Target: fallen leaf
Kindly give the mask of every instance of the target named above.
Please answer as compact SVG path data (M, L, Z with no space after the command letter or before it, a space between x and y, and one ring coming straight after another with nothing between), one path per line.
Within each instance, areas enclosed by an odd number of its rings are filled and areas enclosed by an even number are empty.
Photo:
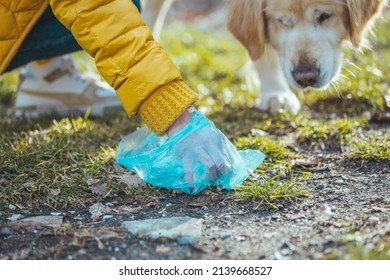
M16 230L23 229L30 231L37 229L45 228L49 228L58 229L62 226L63 222L63 217L61 216L34 216L36 217L31 217L16 221L9 223L8 226Z
M58 189L50 189L50 191L51 195L56 196L58 196L59 195L61 191L60 192L60 188L56 188Z
M135 173L125 173L121 175L113 176L115 178L120 182L125 184L126 186L135 188L141 186L145 186L145 184L139 176Z
M134 207L134 208L127 206L125 206L120 209L123 211L128 212L132 214L136 214L140 213L143 209L142 207Z
M87 183L91 188L92 193L100 195L105 196L109 193L109 190L107 188L107 183L101 182L99 180L93 179L88 179Z
M111 212L111 208L108 207L99 202L96 203L89 207L89 211L91 215L92 220L96 220L100 217L106 214Z

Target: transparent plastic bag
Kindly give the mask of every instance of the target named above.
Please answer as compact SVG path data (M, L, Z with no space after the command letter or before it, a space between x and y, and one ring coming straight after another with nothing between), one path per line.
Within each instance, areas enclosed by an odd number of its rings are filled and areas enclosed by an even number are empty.
M244 181L260 164L264 160L265 156L262 152L255 150L238 151L233 145L215 125L198 111L193 110L191 121L183 128L171 137L160 137L149 130L146 126L123 138L118 147L116 162L130 170L136 172L142 180L151 185L180 190L188 194L196 195L208 186L219 186L230 190L234 187L242 185Z

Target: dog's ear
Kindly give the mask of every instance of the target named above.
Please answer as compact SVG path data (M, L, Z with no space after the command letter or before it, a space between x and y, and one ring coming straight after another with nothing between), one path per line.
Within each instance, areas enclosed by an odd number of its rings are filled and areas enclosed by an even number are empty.
M349 14L349 32L350 40L355 48L359 48L364 41L366 33L373 21L381 12L387 1L388 0L346 0Z
M257 60L262 56L265 46L265 19L263 16L263 6L264 0L230 0L229 3L227 21L227 26L230 31L244 46L247 50L252 60Z

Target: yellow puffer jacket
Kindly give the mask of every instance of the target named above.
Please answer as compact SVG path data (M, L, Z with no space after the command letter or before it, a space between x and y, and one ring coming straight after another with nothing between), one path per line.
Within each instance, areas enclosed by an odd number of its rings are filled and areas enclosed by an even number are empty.
M196 95L184 83L178 70L168 55L158 43L153 40L151 31L144 23L137 9L130 0L50 0L50 4L55 15L73 34L80 45L93 57L100 72L105 79L116 91L125 109L129 116L139 114L149 128L158 134L163 134L172 123L189 107L197 100ZM7 67L20 46L23 40L45 9L49 1L39 0L0 0L0 17L2 21L0 28L0 74Z

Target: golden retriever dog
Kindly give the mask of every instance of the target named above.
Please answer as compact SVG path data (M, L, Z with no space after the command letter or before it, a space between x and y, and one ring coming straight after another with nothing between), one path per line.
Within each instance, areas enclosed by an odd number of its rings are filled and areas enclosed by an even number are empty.
M388 0L227 0L227 27L234 36L243 44L254 64L260 83L260 93L255 106L262 111L279 112L282 108L294 113L299 112L301 106L298 99L291 89L303 90L308 87L319 89L327 88L333 81L337 80L342 63L342 47L344 42L350 42L353 47L358 48L365 45L365 37L371 26L386 4ZM159 37L165 17L174 0L143 0L143 16L146 23L152 28L156 41Z
M374 20L381 12L387 1L383 0L229 0L227 27L232 33L245 47L254 63L259 76L261 98L258 99L257 106L260 110L273 112L286 109L293 113L297 113L300 109L300 102L289 87L302 90L308 87L319 89L325 88L337 78L342 64L342 48L343 42L348 41L356 48L360 48L365 42L365 37Z

